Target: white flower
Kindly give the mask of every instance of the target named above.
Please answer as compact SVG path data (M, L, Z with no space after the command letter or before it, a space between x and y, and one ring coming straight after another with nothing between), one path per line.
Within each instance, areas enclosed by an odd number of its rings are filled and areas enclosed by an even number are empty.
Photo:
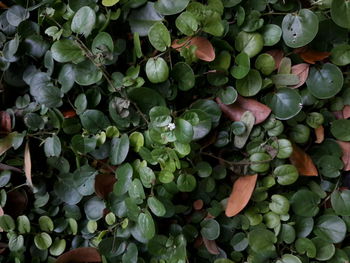
M174 130L176 127L174 123L169 123L167 127L170 131Z

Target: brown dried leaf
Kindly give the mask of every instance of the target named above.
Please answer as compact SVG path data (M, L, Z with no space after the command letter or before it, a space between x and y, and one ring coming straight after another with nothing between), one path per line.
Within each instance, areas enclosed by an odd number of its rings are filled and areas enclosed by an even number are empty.
M235 121L240 121L241 117L244 113L244 112L248 111L252 112L255 117L255 124L257 124L261 123L267 119L271 112L271 109L267 106L257 101L252 99L248 99L241 96L238 96L236 102L230 105L226 105L218 98L216 98L216 101L220 107L222 111L230 120Z
M202 200L200 199L199 199L193 202L193 208L196 210L200 210L202 209L204 204Z
M329 57L331 53L329 52L322 52L313 50L309 48L305 51L303 51L299 53L300 57L306 62L311 64L315 64L317 61L321 61Z
M323 142L325 138L324 132L324 128L323 125L318 126L320 127L315 128L316 141L314 142L318 143L318 144Z
M316 167L313 162L310 156L297 146L293 143L293 152L289 159L292 164L297 168L300 175L309 176L318 176L318 172Z
M342 156L342 160L344 165L343 170L346 171L350 171L350 142L338 141L337 139L337 142L341 148L343 153Z
M111 174L101 173L103 174L98 174L95 178L95 191L96 195L100 197L100 198L107 199L110 192L111 193L113 190L113 186L116 181L115 175Z
M58 257L56 263L85 263L98 262L102 262L102 261L101 257L97 249L92 247L83 247L81 248L77 248L73 250L67 252Z
M300 63L302 64L299 64L292 66L292 70L291 73L298 76L299 78L299 82L297 85L289 87L292 88L297 88L301 86L305 83L309 73L309 66L311 65L304 63Z
M255 175L242 176L240 177L234 182L232 191L230 196L227 202L227 204L225 212L226 216L231 217L236 215L245 208L245 207L248 203L254 190L256 183L258 174L253 174Z
M202 237L204 244L210 254L216 255L220 254L220 252L216 243L215 240L209 240L204 237Z
M2 134L6 134L10 133L12 129L11 126L11 118L8 112L4 111L0 111L0 135Z
M342 111L343 117L345 119L346 119L350 118L350 107L349 105L345 105Z
M32 181L31 166L32 168L31 159L30 150L28 141L27 141L25 146L24 159L24 167L25 175L27 180L27 184L31 187L33 186Z
M191 37L193 38L189 38L181 39L182 40L176 39L172 44L172 48L177 49L179 52L181 48L188 48L191 46L195 45L197 48L195 52L196 56L200 59L204 61L210 62L214 60L215 58L215 51L211 43L207 38L201 37Z

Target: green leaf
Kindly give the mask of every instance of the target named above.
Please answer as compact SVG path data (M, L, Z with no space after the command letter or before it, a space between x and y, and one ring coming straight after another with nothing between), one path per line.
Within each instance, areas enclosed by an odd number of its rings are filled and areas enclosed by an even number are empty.
M245 126L245 130L242 134L238 135L235 136L234 141L234 145L238 148L243 148L247 141L250 135L252 130L255 123L255 117L252 112L248 111L245 111L242 115L240 120Z
M272 24L267 24L261 29L261 33L263 37L264 42L264 46L273 46L279 42L281 38L282 34L282 30L278 25Z
M106 207L104 201L97 197L94 197L90 199L84 204L84 209L86 216L88 220L92 220L96 221L102 218L104 214L104 210Z
M266 229L261 228L257 228L249 232L248 236L249 244L252 250L258 253L268 252L272 252L276 250L275 249L274 243L276 243L277 239L273 232L270 231Z
M242 52L236 56L235 61L235 65L232 67L230 72L233 77L237 79L241 79L245 77L250 71L250 61L249 56L244 52Z
M341 0L334 0L332 1L331 10L331 16L333 21L339 26L345 28L350 29L350 2Z
M69 91L73 86L75 81L75 75L74 66L71 64L64 64L64 65L61 69L58 77L58 81L61 85L61 89L63 93L65 93Z
M139 132L134 132L130 134L129 137L131 148L132 146L135 152L139 152L142 147L144 146L144 142L145 140L143 134Z
M36 234L34 238L34 242L36 246L39 250L44 250L48 249L51 245L52 244L52 240L49 234L48 234L44 232Z
M277 263L302 263L302 261L297 257L291 254L284 254L281 259L276 262Z
M87 130L92 133L96 133L101 130L103 130L108 127L110 123L107 117L101 111L97 110L87 110L82 114L80 115L80 119L83 127Z
M13 218L9 215L5 214L1 216L0 217L0 228L7 232L15 230L15 222Z
M262 49L264 44L262 35L258 33L249 33L242 31L237 35L236 39L235 44L236 51L243 52L247 54L249 58L251 58L258 54L259 54Z
M17 228L20 234L25 234L30 232L31 228L30 222L27 216L26 215L22 215L17 218Z
M165 15L173 15L181 12L186 8L189 3L189 0L179 0L175 1L171 0L158 0L155 4L154 6L155 8L160 14Z
M184 192L192 192L196 187L197 183L195 177L192 175L184 173L181 173L176 182L177 186L179 190L179 191Z
M102 5L108 7L110 7L115 5L120 1L118 0L102 0Z
M129 21L132 33L138 32L141 37L149 35L148 34L148 32L151 27L155 22L163 20L163 16L158 13L154 7L154 3L152 2L147 2L147 4L143 6L144 7L132 11L129 17Z
M175 120L175 128L174 133L178 142L183 143L189 143L192 141L194 134L193 126L187 121L183 119L179 118Z
M236 100L238 96L237 90L232 87L233 86L228 86L228 87L220 89L218 93L218 96L223 103L227 105L233 104Z
M143 185L147 188L151 188L151 187L155 182L156 178L154 173L152 169L148 167L140 167L140 169L138 170L140 177L141 180Z
M168 125L171 121L172 119L170 115L170 111L168 108L161 106L155 106L157 107L153 107L150 111L149 114L152 125L156 126L157 127L164 127Z
M67 39L62 39L62 40L55 41L51 47L52 56L55 61L62 63L71 62L78 63L84 60L84 54L82 50L73 40Z
M155 234L155 226L154 221L151 215L147 212L145 213L140 213L137 219L137 225L140 230L143 237L149 240L153 238Z
M75 82L83 86L88 86L94 84L98 82L102 79L103 74L100 69L97 68L94 64L94 63L89 60L88 61L84 61L76 65L75 65L74 69L75 73Z
M138 178L137 178L133 180L131 186L129 186L128 193L129 191L129 195L135 202L139 202L140 201L142 204L142 199L145 199L145 194L144 189L141 182ZM140 200L136 200L139 199L141 199L141 202Z
M279 88L276 93L271 93L266 96L266 104L271 108L273 113L275 114L278 119L282 120L286 120L291 118L298 114L301 111L302 107L302 103L301 98L297 91L292 89L286 88Z
M188 36L193 36L198 29L199 25L199 23L191 12L184 11L186 12L183 12L177 17L175 22L176 26L180 32Z
M166 50L169 46L170 48L171 40L170 34L166 26L161 22L155 22L157 23L153 24L148 33L148 37L150 42L154 48L162 52L166 51Z
M148 78L150 82L155 83L159 83L163 82L167 80L169 75L169 70L168 66L166 62L163 58L159 57L157 58L151 58L147 61L145 70Z
M125 163L118 167L116 171L117 181L114 185L113 192L114 193L119 196L123 195L128 191L128 187L131 183L132 181L133 171L132 167L129 163Z
M346 44L342 44L334 47L331 51L331 56L330 58L332 63L339 66L345 66L349 64L350 64L350 45Z
M287 14L282 21L282 25L283 39L287 46L294 48L296 48L304 46L311 42L315 37L318 31L318 27L319 21L317 15L311 11L307 9L301 9L297 14L293 13L294 14Z
M350 216L350 190L349 190L346 189L341 191L337 190L333 191L331 195L331 203L333 208L337 215L346 216Z
M166 213L166 209L162 202L155 197L153 196L147 198L147 204L149 208L155 216L161 217L165 215Z
M218 222L214 219L205 219L200 223L201 227L201 233L203 237L209 240L214 240L218 238L220 234L220 226Z
M300 238L296 240L295 245L296 249L299 254L306 254L308 257L313 258L316 256L316 247L313 242L309 239L305 238Z
M312 217L316 215L319 211L319 207L318 206L320 202L320 197L315 193L309 190L303 189L301 189L294 193L294 194L291 199L291 201L293 212L297 215L304 217Z
M126 158L128 154L129 150L129 139L127 135L128 134L124 134L119 138L115 137L112 139L110 156L110 160L111 164L116 165L118 165L122 163Z
M339 243L344 240L346 233L347 229L345 223L340 217L332 215L323 215L318 219L313 232L314 232L316 236L322 239L327 242L332 243Z
M281 195L275 194L271 196L271 198L272 202L269 205L270 210L275 213L279 215L284 215L288 213L290 205L289 202L289 200L285 197Z
M137 246L133 243L129 243L127 249L122 258L122 263L137 263L138 257L138 250Z
M39 219L39 225L41 230L47 232L52 232L54 228L54 224L51 218L47 216L41 216Z
M28 19L30 14L28 10L19 5L13 5L7 10L6 14L6 18L9 24L15 27L19 26L19 24L27 19Z
M46 156L49 157L55 156L57 157L60 155L61 151L61 142L58 136L57 135L53 135L53 136L46 139L45 141L44 148Z
M327 242L322 239L318 237L314 238L313 237L312 241L315 245L316 249L316 259L322 261L326 261L332 258L335 253L335 246L331 243Z
M79 9L75 14L73 18L71 26L71 30L75 33L79 34L83 34L85 37L89 36L96 23L96 14L94 10L90 7L88 6L84 6Z
M94 39L91 46L91 51L96 55L104 52L101 52L107 48L109 52L113 52L114 50L114 44L111 35L105 32L100 32Z
M276 178L277 176L277 182L281 185L289 185L294 183L298 179L299 175L297 168L293 165L289 164L284 164L284 165L277 166L273 172L273 174Z
M260 73L256 70L255 69L251 69L247 75L244 78L236 80L236 88L239 94L246 97L250 97L255 95L261 90L262 86L262 79Z
M171 76L177 81L179 89L185 91L192 89L195 85L195 77L194 73L192 69L187 63L183 62L178 62L173 68L171 72Z
M344 141L350 141L350 135L349 131L350 127L350 120L342 119L338 120L336 120L331 123L331 132L334 137L339 140Z
M21 235L11 235L9 239L8 244L10 251L19 251L24 248L24 237Z
M71 143L74 150L81 154L86 154L96 149L97 140L96 137L88 137L78 134L72 137Z
M274 58L270 55L266 53L263 53L258 56L255 62L255 68L259 70L262 74L266 75L270 75L275 69L275 63ZM299 83L299 78L297 78L298 80Z
M87 99L86 95L84 93L80 93L82 94L79 94L76 98L74 102L74 105L76 109L76 113L79 115L85 111L87 107L88 102Z
M308 89L313 96L320 99L327 99L332 97L336 95L342 88L344 80L341 70L335 65L330 63L322 64L322 67L318 68L314 67L311 68L306 82Z
M51 255L55 256L59 256L65 251L66 245L66 241L64 239L60 239L56 238L49 250Z
M146 88L140 87L142 88L137 88L131 89L128 93L128 95L129 99L133 101L140 107L141 111L145 112L145 113L149 112L152 107L157 106L166 106L166 103L164 98L156 91L154 89Z

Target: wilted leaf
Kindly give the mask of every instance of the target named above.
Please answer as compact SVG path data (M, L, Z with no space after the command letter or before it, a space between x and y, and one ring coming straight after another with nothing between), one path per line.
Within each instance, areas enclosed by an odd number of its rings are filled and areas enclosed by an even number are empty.
M341 148L343 153L342 156L342 160L344 165L343 170L346 171L350 171L350 142L346 142L337 140L337 142Z
M74 262L75 263L96 262L102 262L101 256L100 255L97 249L92 247L83 247L81 248L77 248L63 254L59 257L57 259L56 263L70 263Z
M346 119L350 118L350 107L349 105L345 105L342 111L343 117L345 119Z
M215 241L216 240L209 240L204 237L202 237L203 241L204 244L210 254L216 255L220 254L219 249L218 251L218 247Z
M320 127L315 128L316 141L314 142L318 143L318 144L323 142L325 137L324 133L324 129L323 125L318 126Z
M0 111L0 135L5 134L7 134L11 132L11 118L8 112L4 111Z
M273 50L267 51L266 53L271 55L274 58L275 62L275 69L279 68L281 62L284 57L284 54L282 50L275 49Z
M257 178L257 174L254 175L242 176L237 179L234 183L232 191L230 196L227 202L227 204L225 212L226 216L231 217L236 215L241 211L244 209L244 208L248 203L254 190L256 184Z
M25 146L24 159L24 168L25 174L27 181L28 185L31 187L33 186L32 182L31 167L32 166L31 162L31 158L29 145L28 141Z
M196 50L195 53L197 57L198 58L204 61L208 61L209 62L214 60L215 58L215 51L210 41L207 39L203 37L194 37L190 38L186 38L181 40L181 42L177 38L172 44L172 48L177 49L179 52L181 48L188 48L191 46L196 46Z
M95 178L95 192L97 196L101 198L106 199L108 198L109 193L113 191L113 187L115 182L116 182L116 179L114 175L107 173L101 173L103 174L98 174Z
M300 57L306 62L311 64L315 64L317 61L321 61L330 56L331 53L329 52L322 52L313 50L308 48L308 49L299 53Z
M216 101L219 105L222 111L230 120L235 121L240 121L241 118L244 113L244 112L248 111L252 112L255 117L255 124L257 124L261 123L267 119L271 112L271 109L267 106L253 99L247 99L241 96L238 96L237 100L233 104L229 105L225 105L225 104L221 102L220 98L216 98Z
M300 175L309 176L318 176L318 172L310 156L297 146L294 143L293 148L293 152L289 159L292 164L297 167L298 171Z
M297 88L301 86L305 83L309 73L309 64L304 63L300 63L302 64L299 64L292 66L292 71L291 73L298 76L299 78L299 82L297 85L289 87L292 88Z

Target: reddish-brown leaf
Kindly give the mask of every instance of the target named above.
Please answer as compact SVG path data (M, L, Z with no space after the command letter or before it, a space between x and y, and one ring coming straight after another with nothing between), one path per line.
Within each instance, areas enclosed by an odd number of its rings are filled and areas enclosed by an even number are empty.
M305 51L303 51L299 53L299 56L306 62L311 64L315 64L317 61L321 61L330 56L331 53L329 52L322 52L313 50L309 48Z
M8 112L4 111L0 111L0 135L2 134L6 134L10 133L12 128L11 127L11 118Z
M240 121L241 117L242 116L244 112L248 111L252 112L255 117L255 124L258 124L266 120L269 115L270 115L271 111L271 109L267 106L257 101L252 99L248 99L241 96L238 96L236 102L230 105L226 105L218 98L216 98L216 101L219 105L222 111L230 120L235 121Z
M342 111L343 117L345 119L346 119L350 118L350 107L349 105L345 105Z
M197 48L195 52L195 55L201 60L209 62L214 60L215 58L215 51L211 43L207 38L201 37L193 37L191 38L187 38L179 40L177 38L172 44L172 48L177 49L179 52L181 48L188 48L191 46L195 45Z
M195 210L200 210L202 209L204 204L202 200L201 199L199 199L195 201L194 200L193 207Z
M31 167L32 167L31 161L31 157L29 145L28 141L27 141L25 146L24 157L24 167L25 175L27 180L27 184L31 187L33 186L32 181Z
M344 119L343 112L344 111L335 111L331 113L337 118L335 119Z
M72 118L76 116L77 115L75 110L65 110L67 111L63 111L62 113L65 119L66 118Z
M0 2L0 9L8 9L8 6L1 1Z
M275 62L275 69L279 68L281 62L284 56L284 54L282 50L274 49L275 50L270 50L265 53L268 53L269 54L274 58Z
M103 174L98 174L95 178L95 191L96 195L100 197L100 198L107 199L110 192L111 193L113 190L113 186L116 181L116 179L114 175L109 173L101 173Z
M318 126L320 127L315 128L315 131L316 141L314 142L318 143L318 144L323 142L325 138L324 132L324 128L323 125Z
M337 139L337 142L341 148L343 153L342 156L342 160L344 165L343 170L346 171L350 171L350 142L338 141Z
M0 205L0 216L4 215L4 212L2 207ZM0 228L0 232L3 232L3 230L4 229ZM0 254L1 254L1 253L0 252Z
M293 148L293 152L289 159L292 164L297 168L300 175L309 176L318 176L318 172L316 167L313 162L310 156L297 146L294 143Z
M97 249L92 247L85 247L81 248L77 248L73 250L67 252L58 257L56 263L83 263L102 262L101 256L100 255Z
M220 254L220 252L216 243L215 240L209 240L204 237L202 237L204 244L210 254L216 255Z
M25 210L27 209L28 201L28 197L26 191L25 191L21 189L19 190L15 190L8 192L7 196L7 200L5 205L4 207L4 211L6 211L6 214L10 215L15 218L16 218L20 215L24 214Z
M253 174L255 175L242 176L240 177L234 182L232 191L228 200L225 212L226 216L231 217L236 215L245 208L245 207L248 203L254 190L256 183L258 174Z
M300 63L302 64L299 64L292 66L292 71L291 73L298 76L299 78L299 82L297 85L289 87L292 88L297 88L301 86L305 83L309 73L309 66L311 65L304 63Z

